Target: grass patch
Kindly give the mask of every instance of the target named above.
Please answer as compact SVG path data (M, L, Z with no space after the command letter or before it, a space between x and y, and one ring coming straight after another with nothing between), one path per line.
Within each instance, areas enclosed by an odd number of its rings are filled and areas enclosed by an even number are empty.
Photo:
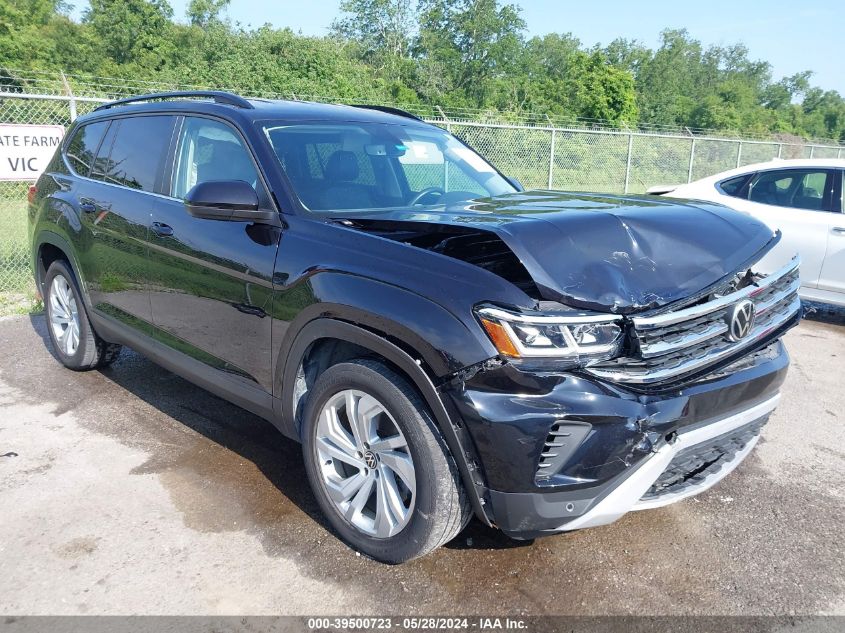
M28 293L32 285L32 276L29 269L29 255L26 196L29 182L1 182L0 187L0 292L9 293Z
M41 314L44 310L44 306L41 300L36 298L34 292L30 293L18 293L2 292L0 295L0 317L19 315L24 315Z

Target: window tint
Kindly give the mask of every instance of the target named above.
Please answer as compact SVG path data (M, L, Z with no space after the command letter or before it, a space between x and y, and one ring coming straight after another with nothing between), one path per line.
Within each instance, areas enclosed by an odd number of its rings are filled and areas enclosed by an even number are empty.
M65 153L67 159L74 171L80 175L88 176L101 139L108 125L108 121L97 122L81 126L76 132L66 148Z
M170 143L174 116L144 116L114 120L114 138L107 158L102 151L97 159L97 171L101 180L149 192L155 191L155 180Z
M798 169L791 170L777 170L760 173L751 186L749 200L760 203L801 209L821 211L825 210L825 199L832 182L828 170Z
M214 180L241 180L247 182L259 191L264 191L259 185L259 178L249 152L238 135L230 126L214 120L196 117L186 117L183 124L178 145L171 193L174 197L183 198L192 187L199 183Z
M720 182L719 186L724 193L731 196L744 198L748 195L742 195L744 186L751 176L748 174L736 177Z
M839 203L839 211L845 214L845 171L839 171L836 177L838 181L840 190Z
M119 123L116 121L112 122L101 143L92 167L90 177L99 180L104 180L108 167L110 155Z

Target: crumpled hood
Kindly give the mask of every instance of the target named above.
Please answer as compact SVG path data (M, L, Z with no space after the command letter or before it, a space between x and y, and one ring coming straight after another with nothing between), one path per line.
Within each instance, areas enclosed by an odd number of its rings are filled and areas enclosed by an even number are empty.
M349 214L352 219L368 218L389 222L430 223L488 231L498 236L519 258L544 298L582 309L628 313L661 306L697 293L749 263L774 241L772 230L759 221L718 204L649 197L530 191L465 202L442 210L396 211Z

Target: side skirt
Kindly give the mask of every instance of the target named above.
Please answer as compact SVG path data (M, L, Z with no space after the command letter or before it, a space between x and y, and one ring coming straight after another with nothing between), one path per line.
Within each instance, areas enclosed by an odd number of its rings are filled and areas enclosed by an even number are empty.
M144 334L128 328L118 321L93 310L89 310L89 317L97 333L108 341L122 344L135 350L154 362L206 390L254 414L266 419L281 429L273 410L273 396L266 391L249 383L242 377L224 373L171 348Z

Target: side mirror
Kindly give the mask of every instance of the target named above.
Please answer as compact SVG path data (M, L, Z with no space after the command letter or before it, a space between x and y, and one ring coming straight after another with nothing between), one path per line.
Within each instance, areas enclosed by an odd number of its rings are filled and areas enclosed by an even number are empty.
M521 192L525 191L525 189L521 182L517 179L513 177L506 177L510 184L515 187L517 191Z
M278 214L274 211L259 210L259 201L255 190L250 184L240 180L218 180L198 183L185 196L184 203L188 213L194 217L205 219L228 221L265 222L273 220Z

